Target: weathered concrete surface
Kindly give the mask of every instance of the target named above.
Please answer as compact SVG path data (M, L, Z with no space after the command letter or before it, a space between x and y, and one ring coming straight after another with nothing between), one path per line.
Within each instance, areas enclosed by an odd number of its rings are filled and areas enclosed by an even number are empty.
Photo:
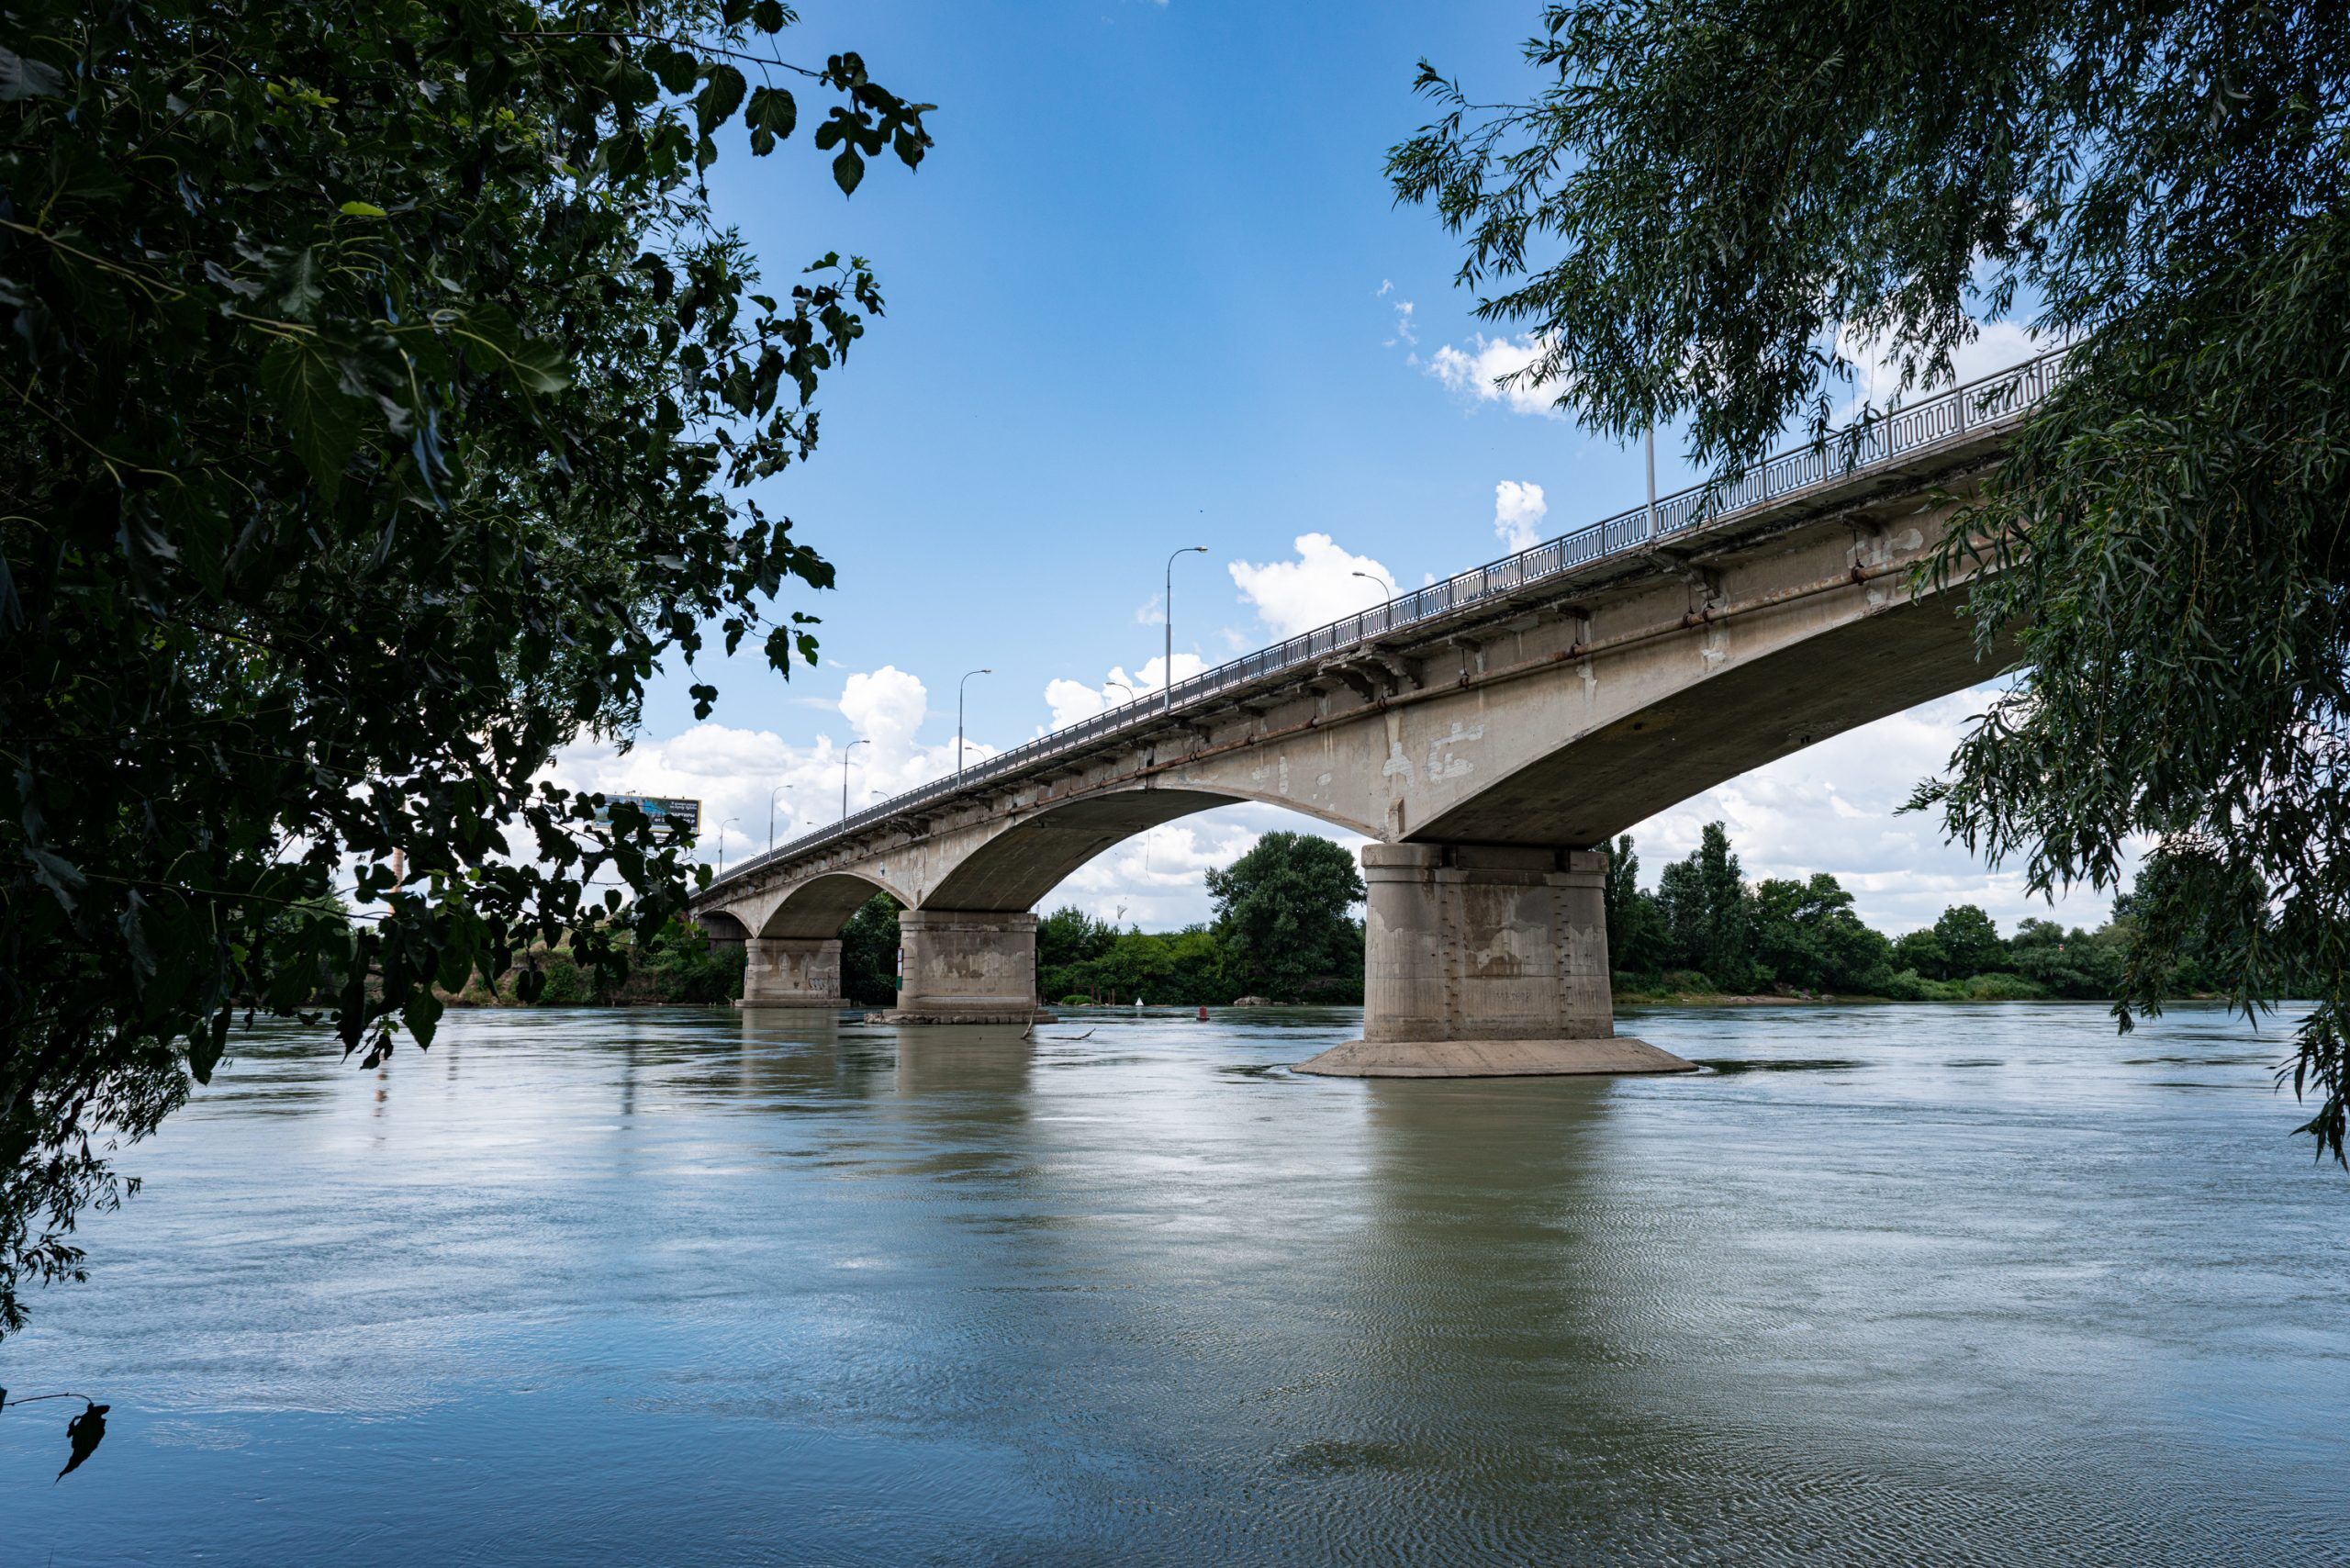
M736 1004L741 1007L782 1007L840 1010L847 1005L841 985L841 941L835 938L754 937L745 942L746 961L744 994Z
M1329 1076L1452 1077L1689 1070L1690 1064L1639 1041L1614 1037L1604 898L1607 857L1601 852L1512 846L1405 844L1366 846L1361 853L1368 892L1364 1036L1303 1063L1301 1070Z
M1364 1039L1372 1042L1606 1037L1613 1032L1604 905L1605 854L1499 846L1367 845L1361 852L1367 891Z
M1410 1041L1353 1040L1296 1065L1295 1070L1314 1075L1377 1078L1438 1078L1681 1073L1697 1071L1695 1065L1635 1038L1613 1036L1599 1038Z
M905 1024L1024 1024L1053 1015L1038 1012L1035 991L1036 917L1034 913L908 909L901 913L901 970L898 1005L885 1015L889 1022Z

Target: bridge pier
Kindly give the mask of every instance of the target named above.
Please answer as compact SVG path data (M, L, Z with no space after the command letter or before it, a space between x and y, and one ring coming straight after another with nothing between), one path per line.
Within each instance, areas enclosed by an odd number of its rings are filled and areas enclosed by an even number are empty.
M1035 995L1035 938L1037 917L1033 913L910 909L901 912L901 969L898 1005L883 1016L893 1024L1021 1024L1051 1020L1054 1015L1039 1010Z
M1466 845L1372 845L1361 851L1368 890L1364 1036L1299 1065L1302 1071L1330 1076L1459 1077L1694 1071L1693 1064L1614 1031L1604 902L1605 852Z
M774 1007L839 1010L848 1005L841 987L841 941L834 939L754 936L747 939L744 993L737 1005L744 1008Z

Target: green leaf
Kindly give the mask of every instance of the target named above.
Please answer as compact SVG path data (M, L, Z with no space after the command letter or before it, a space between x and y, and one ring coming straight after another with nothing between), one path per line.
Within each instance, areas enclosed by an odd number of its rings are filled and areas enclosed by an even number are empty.
M71 862L37 846L28 846L26 851L33 865L36 880L49 889L64 909L70 912L75 908L75 894L86 887L86 879Z
M863 178L864 171L863 161L853 147L844 146L833 162L833 171L835 181L845 196L852 195Z
M351 200L341 203L339 210L345 216L381 218L388 216L386 210L367 201Z
M410 997L403 1009L403 1017L410 1034L421 1045L430 1045L443 1010L443 1004L427 985Z
M65 78L58 70L41 62L26 58L4 47L0 47L0 101L13 101L39 96L62 96L65 88Z
M573 377L560 350L545 340L532 340L521 345L509 360L511 368L523 386L535 394L561 393L572 385Z
M727 121L744 100L747 85L743 74L732 65L719 64L711 67L707 83L695 100L698 128L705 137Z
M339 489L344 467L359 438L359 405L342 392L341 368L313 341L282 338L263 356L259 377L290 431L294 451L317 483L323 496L330 500Z
M273 297L278 311L290 319L306 322L311 320L325 294L315 248L307 248L296 254L273 280Z
M745 117L752 129L754 152L763 155L778 140L788 139L796 129L797 106L792 95L784 89L762 85L751 94Z

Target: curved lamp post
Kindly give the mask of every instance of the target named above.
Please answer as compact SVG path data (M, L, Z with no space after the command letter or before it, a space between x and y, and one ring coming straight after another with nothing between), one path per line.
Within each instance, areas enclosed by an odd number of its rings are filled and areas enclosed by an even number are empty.
M982 668L965 673L958 684L957 757L956 772L958 777L963 770L964 739L965 689L969 678L976 675L993 674L991 668Z
M770 806L769 842L768 854L772 856L775 846L775 815L776 797L790 787L779 785L770 790Z
M1182 554L1207 553L1205 545L1181 548L1170 554L1167 563L1165 588L1165 642L1162 670L1163 711L1171 711L1172 665L1171 569L1173 561Z
M842 819L845 823L848 811L849 772L849 756L856 745L870 744L867 740L861 738L851 742L843 748Z
M717 857L716 868L720 871L723 871L725 861L723 851L725 828L730 825L740 826L740 818L729 818L720 823L718 831Z

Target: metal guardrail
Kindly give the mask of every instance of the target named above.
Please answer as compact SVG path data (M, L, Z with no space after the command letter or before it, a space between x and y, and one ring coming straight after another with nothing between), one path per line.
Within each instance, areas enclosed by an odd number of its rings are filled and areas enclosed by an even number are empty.
M2062 377L2070 345L1772 458L1731 479L1690 487L1568 533L1192 676L1172 687L1171 708L1175 711L1281 671L1315 664L1346 648L1436 620L1602 560L1627 554L1653 540L1690 530L1948 441L2010 418L2045 397ZM712 883L713 888L930 801L953 794L1054 756L1085 747L1126 729L1146 729L1169 712L1168 692L1147 694L848 816L740 864Z

